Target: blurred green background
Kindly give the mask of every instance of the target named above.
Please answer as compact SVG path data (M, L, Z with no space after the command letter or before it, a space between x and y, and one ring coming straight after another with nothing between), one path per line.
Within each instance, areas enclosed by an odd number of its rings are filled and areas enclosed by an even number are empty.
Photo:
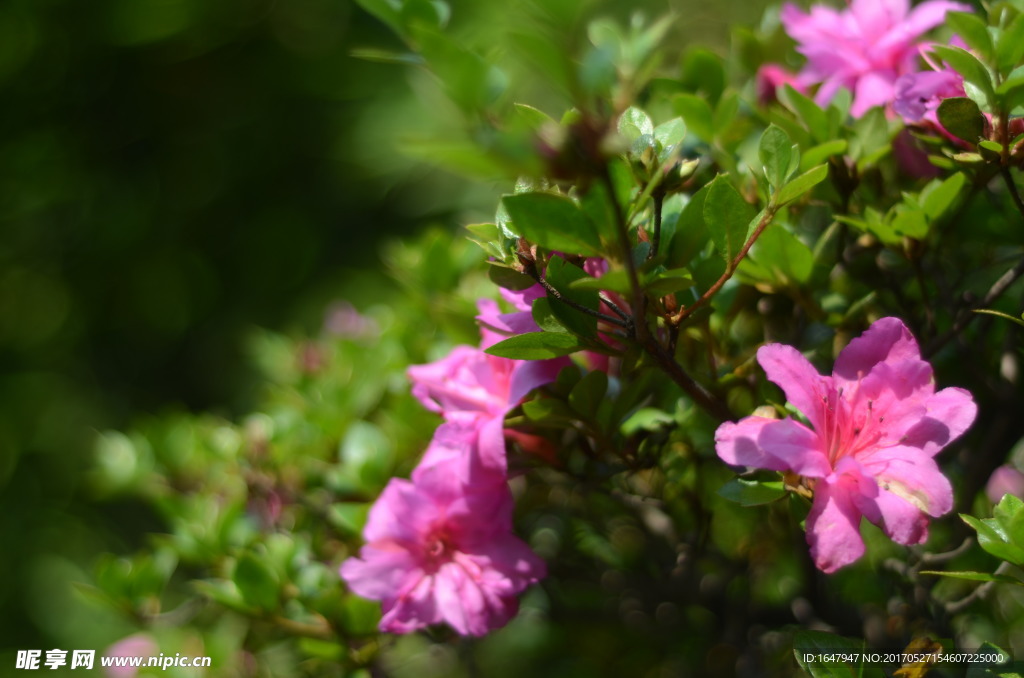
M407 137L431 138L456 124L438 100L431 77L408 67L355 59L353 48L398 49L399 43L384 26L347 0L96 0L13 0L0 6L0 401L0 522L6 553L0 561L0 658L6 666L12 649L51 647L61 625L89 622L71 614L67 581L90 569L97 552L134 546L157 521L141 504L95 503L85 475L97 431L126 427L142 415L182 409L236 416L250 407L257 386L246 355L246 337L257 326L293 333L316 331L330 302L346 298L358 307L385 301L393 291L377 264L381 241L412 234L433 223L449 228L487 218L504 186L468 184L400 151ZM758 23L762 2L541 2L452 2L453 33L516 57L513 33L561 25L559 50L579 42L585 18L608 15L624 19L636 10L679 18L669 37L668 63L692 40L724 50L731 22ZM562 93L537 90L526 59L511 69L524 100L557 114L568 104Z

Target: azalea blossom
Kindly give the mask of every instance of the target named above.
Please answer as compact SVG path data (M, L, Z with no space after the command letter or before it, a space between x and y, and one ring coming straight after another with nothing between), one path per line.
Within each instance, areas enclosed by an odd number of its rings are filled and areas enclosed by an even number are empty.
M795 348L777 343L760 347L757 357L768 378L782 388L789 402L806 417L810 427L789 417L781 420L755 416L720 426L716 433L717 455L729 464L767 469L799 475L798 483L813 493L813 504L805 524L812 557L819 569L829 573L858 559L866 550L858 529L862 517L882 527L887 535L900 544L920 544L927 538L928 518L946 514L953 506L952 487L932 457L963 433L975 419L977 409L968 391L954 387L935 392L931 365L921 358L917 343L900 319L883 317L839 354L831 376L822 376Z
M466 462L463 468L505 474L507 470L504 431L504 419L507 413L519 404L532 390L555 379L560 369L569 363L567 358L537 361L514 360L490 355L480 349L467 346L457 346L445 358L432 363L408 367L407 373L413 384L412 392L427 409L438 413L453 426L449 431L459 431L457 435L475 437L476 444L470 447L480 458L479 462Z
M512 533L512 498L506 483L466 485L453 465L475 456L469 451L448 450L438 454L428 452L411 480L392 479L370 511L364 534L366 542L357 558L347 559L339 571L351 590L364 598L382 601L383 615L378 628L385 632L405 633L444 621L460 634L479 636L501 626L514 616L518 607L517 594L546 575L545 563ZM444 444L455 445L451 438Z
M948 11L971 11L968 5L946 0L928 0L911 9L908 0L851 0L846 10L838 10L816 4L806 13L793 4L785 4L781 12L781 21L786 31L798 44L797 48L808 60L797 76L797 83L805 87L820 85L815 97L819 105L826 105L842 87L854 94L850 114L858 118L872 107L890 104L895 97L895 83L900 76L917 71L917 39L926 32L942 23Z

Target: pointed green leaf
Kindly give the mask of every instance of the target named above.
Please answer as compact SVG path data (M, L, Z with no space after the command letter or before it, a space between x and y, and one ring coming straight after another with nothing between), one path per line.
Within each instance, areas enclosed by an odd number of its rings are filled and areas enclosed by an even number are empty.
M780 190L776 199L779 206L784 205L791 202L810 190L828 176L828 166L825 164L821 164L799 175L790 181Z
M962 173L956 173L942 181L937 179L932 181L921 192L920 199L923 209L930 220L936 219L944 213L956 199L966 182L966 176Z
M598 291L571 287L573 282L591 277L579 267L569 263L561 257L555 256L549 260L545 274L545 278L565 299L590 309L597 310L599 306ZM572 332L587 337L597 336L597 318L571 307L566 303L549 295L550 308L562 324Z
M600 370L593 370L585 375L572 390L568 397L568 402L571 409L586 419L592 419L597 412L598 408L606 393L608 385L608 378L606 373Z
M241 556L236 565L233 577L234 582L246 603L262 610L273 610L278 606L279 584L277 575L264 560L251 553L247 552Z
M945 14L946 21L973 51L986 58L991 57L994 50L991 36L985 21L975 14L966 12L952 11Z
M749 223L757 211L743 199L726 176L720 174L710 185L704 204L703 217L716 249L723 259L730 262L745 244Z
M529 241L551 250L561 251L570 254L597 256L601 254L601 243L594 225L570 198L547 192L531 192L502 197L502 203L510 216L514 229Z
M995 92L991 76L985 66L971 53L958 47L940 45L934 48L936 53L964 78L965 89L972 98L977 98L980 105L990 112L995 109Z
M540 360L564 356L586 348L575 335L553 332L533 332L514 336L504 340L484 350L488 354L512 359L529 360Z
M984 118L977 104L971 99L964 97L953 97L942 100L938 108L937 113L939 121L952 135L971 143L976 143L984 132Z
M847 151L848 143L844 138L820 144L811 148L804 152L800 162L800 169L805 171L815 166L825 162L832 156L841 155Z
M788 177L788 173L793 152L792 141L786 132L772 123L762 135L759 144L759 156L765 176L773 189L778 190Z
M824 141L830 139L828 119L825 112L812 100L789 85L785 85L778 94L781 102L795 114L798 120L803 122L814 139L818 141Z
M781 481L766 482L760 481L752 481L734 477L716 492L725 499L741 504L743 506L753 506L765 504L778 500L785 496L786 492Z
M708 103L704 98L688 93L681 93L672 98L672 102L675 112L683 118L688 129L705 142L713 141L716 127L713 117L712 110Z
M1011 23L1000 33L996 47L996 63L1000 72L1007 73L1019 65L1024 55L1024 13L1017 15Z
M680 209L671 209L667 200L663 224L674 223L674 230L667 265L671 267L682 267L688 265L695 256L704 249L710 237L703 215L704 204L710 185L705 185ZM675 196L673 201L676 205L680 196Z

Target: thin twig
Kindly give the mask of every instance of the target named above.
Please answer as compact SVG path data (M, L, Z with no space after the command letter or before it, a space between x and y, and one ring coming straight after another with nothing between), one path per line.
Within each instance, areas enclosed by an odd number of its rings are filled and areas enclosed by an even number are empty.
M732 276L748 253L750 249L765 229L772 221L779 207L769 205L754 231L743 247L731 261L729 261L725 271L720 277L702 296L689 306L682 307L669 321L674 325L678 325L711 299L724 285Z
M1024 202L1017 188L1014 180L1010 172L1009 167L1004 166L1000 168L1000 173L1009 191L1015 205L1018 211L1024 218Z
M987 581L960 600L949 602L944 604L944 608L949 615L954 615L964 610L974 602L982 598L987 595L997 582L995 581ZM995 574L1000 575L1005 573L1009 567L1008 563L1004 560L996 570Z
M539 272L533 261L524 262L524 272L544 288L550 296L576 310L592 316L611 324L628 329L632 326L628 317L622 318L612 316L578 303L564 295L547 281Z
M1024 274L1024 258L1022 258L1010 269L1003 274L992 286L980 302L972 306L966 314L962 314L951 329L933 341L926 350L925 355L929 356L935 353L970 324L978 314L974 313L973 310L988 306L1000 296L1015 282Z

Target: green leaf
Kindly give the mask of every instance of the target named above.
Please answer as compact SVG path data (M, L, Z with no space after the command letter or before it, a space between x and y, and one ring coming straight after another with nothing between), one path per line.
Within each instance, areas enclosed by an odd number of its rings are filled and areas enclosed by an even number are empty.
M966 12L950 11L945 14L946 21L971 49L985 58L990 58L994 50L991 36L989 33L987 24L975 14Z
M506 266L491 262L488 272L488 276L492 283L504 289L515 291L521 291L529 288L536 284L534 280L526 275Z
M541 297L533 301L531 308L531 315L534 321L543 332L550 332L565 333L569 331L562 322L555 314L552 308L552 300L547 297Z
M502 198L502 202L512 221L514 230L528 240L550 250L556 250L571 254L581 254L589 256L601 255L601 243L594 225L573 201L567 197L547 192L529 192L513 195L507 195Z
M759 156L765 176L773 189L778 190L788 177L788 173L793 153L793 145L792 141L786 132L772 123L762 135L759 144Z
M575 335L552 332L530 332L510 337L488 348L485 352L491 355L513 359L528 360L540 360L564 356L586 348Z
M940 571L924 570L919 573L965 580L987 582L991 581L995 582L1008 583L1024 586L1024 582L1005 575L994 574L971 571Z
M845 139L838 139L814 146L803 153L800 163L800 169L805 171L815 166L825 162L830 157L843 154L847 151L848 143Z
M1018 565L1024 565L1024 547L1011 543L1005 528L1000 522L994 519L988 519L982 520L966 514L959 514L964 521L978 532L978 542L984 550L997 557Z
M1024 327L1024 318L1018 318L996 310L988 309L976 309L972 312L991 315L1003 318L1011 321L1023 327Z
M758 239L749 257L741 263L741 271L767 282L778 282L784 284L788 282L804 283L809 280L813 271L814 255L810 248L780 224L776 224L766 229Z
M545 274L547 281L566 299L587 308L597 310L599 306L599 296L597 291L571 287L573 282L591 277L579 267L569 263L561 257L555 256L549 260ZM573 308L564 302L549 295L550 308L554 314L568 330L584 337L594 337L597 333L597 318Z
M721 135L725 133L734 121L739 109L740 102L738 94L732 91L728 91L719 101L714 110L713 119L713 123L716 135Z
M357 4L369 13L377 18L389 26L394 31L401 33L400 14L401 2L396 3L390 0L356 0Z
M889 123L884 112L881 107L874 107L853 122L855 135L850 139L849 155L857 161L858 168L862 169L872 165L891 150Z
M1017 15L1011 23L999 35L996 47L996 65L1001 73L1008 73L1018 65L1024 56L1024 13Z
M608 378L606 373L600 370L593 370L585 375L572 390L568 397L568 403L571 409L585 419L593 419L597 412L599 406L607 391L608 383Z
M514 108L518 117L526 123L530 129L537 130L546 124L557 125L556 121L541 110L529 105L520 103L515 103Z
M683 59L680 82L683 87L692 92L703 94L709 102L714 103L718 101L726 85L726 78L723 60L720 56L705 48L696 47L687 49Z
M780 190L776 199L778 205L784 205L791 202L810 190L828 176L828 165L823 164L815 167L799 175L790 181Z
M352 536L356 536L360 534L367 520L370 504L363 502L342 502L331 505L327 513L328 521L335 527Z
M276 572L262 559L250 552L245 552L237 562L232 579L237 587L246 603L262 610L274 610L278 606L279 582Z
M935 220L945 213L956 199L966 182L966 176L962 173L957 173L941 181L937 179L929 183L922 191L920 195L920 201L925 213L930 220Z
M625 110L619 118L617 128L619 133L629 144L632 152L636 155L654 144L654 128L651 119L647 113L636 107L631 106Z
M965 89L971 98L979 99L978 104L990 112L995 111L995 93L991 77L985 66L971 53L958 47L940 45L934 48L936 53L964 78Z
M578 279L570 283L570 288L579 290L612 291L627 295L630 291L630 283L627 271L623 269L617 270L612 270L599 278L587 277Z
M785 496L786 492L781 481L766 482L758 481L751 481L738 478L734 478L728 482L717 491L719 495L728 500L738 503L743 506L752 506L761 505L773 502Z
M522 406L524 414L531 422L562 426L575 420L575 417L564 401L553 398L540 398L525 402Z
M703 186L681 209L672 209L683 197L675 196L666 202L665 213L663 220L663 230L667 224L674 223L674 232L666 265L673 267L682 267L688 265L698 253L702 251L710 238L703 214L704 204L708 194L710 184Z
M683 118L688 129L705 142L711 142L714 138L716 126L713 118L712 109L704 98L688 93L681 93L672 98L672 103L674 111Z
M662 161L666 160L668 157L683 140L686 134L686 126L684 120L680 117L676 117L659 125L654 128L654 137L661 146L662 151L659 156Z
M727 177L719 174L711 183L704 203L703 217L716 249L722 258L728 262L732 260L745 244L749 225L756 212L754 208L743 199Z
M826 113L812 100L789 85L785 85L778 94L781 102L795 114L797 118L806 126L812 137L818 141L825 141L829 139L829 123Z
M976 143L984 132L984 118L977 104L973 100L963 97L952 97L943 100L938 107L937 114L940 122L952 135L971 143Z
M645 280L644 287L650 293L656 296L662 296L684 290L695 286L691 272L685 268L678 268L658 272L653 274Z

